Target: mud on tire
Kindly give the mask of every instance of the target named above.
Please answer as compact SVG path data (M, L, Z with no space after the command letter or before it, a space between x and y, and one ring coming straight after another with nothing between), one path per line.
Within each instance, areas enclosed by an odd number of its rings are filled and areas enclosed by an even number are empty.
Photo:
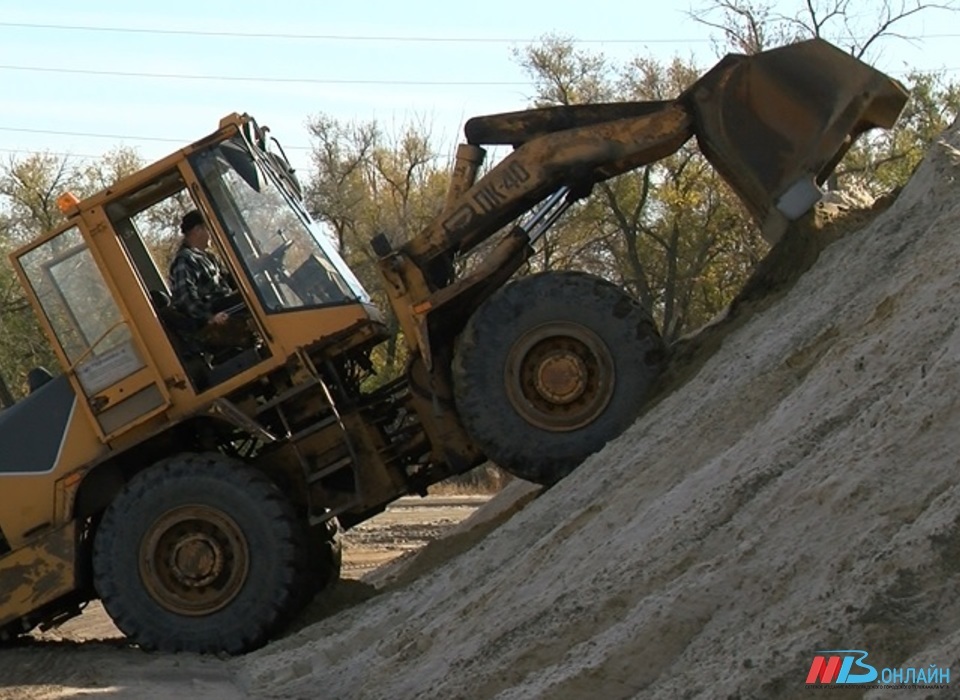
M293 608L298 565L302 560L301 535L293 510L277 487L260 472L217 453L179 456L162 461L134 477L108 507L95 536L93 562L95 586L115 624L133 641L148 650L240 653L263 645L284 621Z
M633 423L664 360L664 346L648 313L624 291L600 278L580 272L549 272L517 280L490 297L470 319L458 343L453 368L457 407L465 427L491 460L518 477L543 484L554 483Z

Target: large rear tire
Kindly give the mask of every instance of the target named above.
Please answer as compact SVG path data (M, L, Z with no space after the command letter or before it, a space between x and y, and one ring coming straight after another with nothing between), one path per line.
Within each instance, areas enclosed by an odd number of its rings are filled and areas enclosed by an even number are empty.
M94 582L105 608L119 628L133 641L148 650L239 653L261 646L286 621L294 605L299 566L303 559L301 527L285 497L261 472L218 453L180 456L159 463L134 477L107 508L96 535L93 558Z
M550 272L516 280L489 298L470 319L458 343L453 369L457 408L466 429L492 461L520 478L546 485L554 483L633 423L664 360L664 345L648 313L624 291L604 280L581 272Z

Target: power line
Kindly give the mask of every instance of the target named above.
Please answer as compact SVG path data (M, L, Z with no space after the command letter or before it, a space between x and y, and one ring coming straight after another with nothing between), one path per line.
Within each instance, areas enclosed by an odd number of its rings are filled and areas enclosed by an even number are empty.
M324 78L300 78L265 76L261 77L163 73L68 68L62 67L11 65L0 65L1 71L48 73L162 80L184 80L230 82L304 84L322 85L326 84L388 86L469 87L531 87L532 83L528 81L468 81L428 80ZM944 68L916 69L922 73L951 72L959 71L960 67L942 67ZM894 75L907 75L911 70L896 71Z
M0 147L0 153L4 153L14 155L27 155L32 156L36 155L78 159L82 161L99 160L103 159L108 153L95 154L85 153L78 153L70 151L57 151L20 148L10 148ZM308 147L296 147L296 150L309 150ZM152 162L157 159L145 158L146 163ZM290 151L290 146L285 148Z
M77 158L82 160L97 159L101 158L103 154L99 155L65 152L59 152L55 151L23 149L0 148L0 152L9 154L40 155L47 155L59 157L64 157Z
M0 131L49 135L67 136L91 138L104 138L111 139L149 141L175 143L183 143L186 141L171 138L144 136L130 136L115 134L64 131L19 127L0 126Z
M311 34L284 32L256 32L150 28L91 25L73 25L46 23L0 22L0 27L80 32L120 33L232 38L331 41L430 43L493 43L498 44L531 43L540 41L542 37L492 37L392 35L340 34ZM712 42L710 38L679 37L597 38L569 38L567 40L577 44L644 44L655 43L678 44L704 44ZM952 33L934 33L915 37L919 39L938 39L959 38L960 34Z
M310 84L382 85L425 86L530 86L529 82L505 81L461 81L380 79L298 78L208 75L139 72L129 71L102 70L13 65L0 65L0 70L13 71L69 74L156 79L189 80L226 82L244 82Z
M418 36L339 34L311 34L264 32L221 31L81 25L70 25L35 23L0 22L1 27L87 32L122 33L259 39L378 42L434 43L531 43L541 40L537 38ZM585 44L624 43L708 43L710 39L684 38L590 38L586 39L569 39L574 43Z
M68 131L10 126L0 126L0 131L30 134L118 140L183 144L191 142L191 139L180 139L165 137L108 133ZM322 80L305 79L220 77L210 76L179 76L159 74L107 71L89 71L74 69L0 65L0 70L32 70L46 72L56 72L164 78L188 78L210 80L243 80L271 82L275 80L287 82L326 82ZM394 82L385 80L371 81L354 81L347 80L334 82L385 84L465 85L478 83L436 83L425 81ZM959 66L933 69L917 69L921 73L955 72L960 70ZM285 145L285 150L298 151L309 151L312 147L300 145ZM481 83L501 85L531 85L528 83ZM899 71L895 75L906 75L912 71ZM11 149L0 149L9 153Z
M178 139L174 138L136 135L128 135L109 133L83 132L54 130L22 127L0 126L0 131L44 135L63 136L117 140L142 141L181 144L191 143L195 139ZM300 150L307 151L311 150L309 146L284 145L284 150Z

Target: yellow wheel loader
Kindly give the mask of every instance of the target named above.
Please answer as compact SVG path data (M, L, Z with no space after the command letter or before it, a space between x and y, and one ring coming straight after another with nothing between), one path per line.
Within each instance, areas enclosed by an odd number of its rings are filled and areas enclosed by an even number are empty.
M427 229L395 250L383 236L371 242L411 360L401 378L385 383L370 382L372 350L388 338L384 317L303 203L300 186L279 146L249 115L228 115L215 132L84 200L60 199L67 221L11 255L12 263L60 362L55 376L33 373L31 394L0 413L0 636L6 639L60 623L97 598L131 641L149 650L241 653L263 644L339 574L339 532L380 512L391 502L490 460L526 479L552 484L632 423L665 359L664 347L648 311L612 284L581 272L557 272L510 280L562 212L597 183L666 156L693 137L772 240L816 202L825 179L859 133L893 125L907 98L900 84L817 39L750 56L730 55L673 101L576 105L480 117L467 122L444 209ZM237 287L229 313L245 334L240 342L215 344L171 300L166 265L177 219L190 208L202 213L214 249ZM481 176L483 145L513 145L513 151Z

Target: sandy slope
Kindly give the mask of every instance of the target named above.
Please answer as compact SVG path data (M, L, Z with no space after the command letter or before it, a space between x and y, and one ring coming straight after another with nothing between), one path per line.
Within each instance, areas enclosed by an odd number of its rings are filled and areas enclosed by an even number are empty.
M938 664L960 674L960 363L960 198L960 134L954 129L932 153L898 201L870 227L833 245L787 295L730 336L694 379L659 404L645 419L467 553L408 586L304 630L299 634L234 663L242 686L256 697L399 698L808 698L803 682L816 649L863 648L877 667Z

